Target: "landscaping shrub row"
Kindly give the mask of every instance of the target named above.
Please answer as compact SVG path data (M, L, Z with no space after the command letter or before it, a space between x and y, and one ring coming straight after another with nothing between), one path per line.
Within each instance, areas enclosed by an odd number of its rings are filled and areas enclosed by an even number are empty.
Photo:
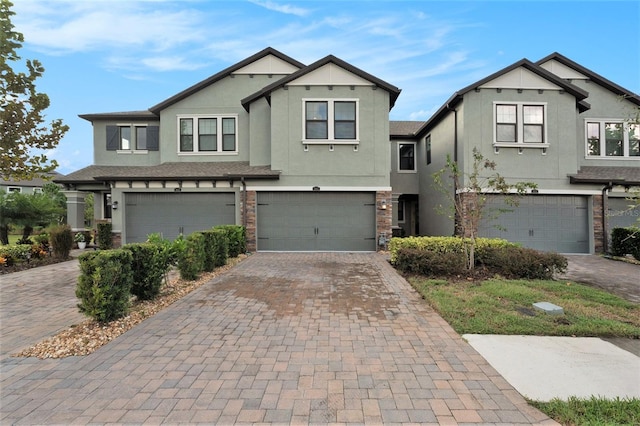
M393 238L390 243L391 261L396 268L404 273L438 277L447 276L463 276L469 273L467 266L467 256L465 246L470 241L457 237L411 237L409 238ZM497 274L507 278L540 279L552 279L555 272L565 272L567 265L567 260L564 256L554 253L541 252L499 239L478 238L475 252L474 267L482 269L486 273L493 275Z
M48 229L48 231L37 235L32 235L33 239L21 240L16 244L12 244L0 246L0 267L8 267L26 262L36 261L51 256L64 260L68 259L73 245L73 235L71 229L68 225L60 225Z
M628 254L632 255L635 259L640 261L640 227L627 227L625 228L613 228L611 237L612 239L611 250L611 254L615 256L624 256Z
M245 231L243 227L226 225L205 231L192 233L186 237L180 236L173 242L162 239L158 234L150 235L147 242L128 244L119 249L100 250L83 253L79 257L81 273L76 289L76 295L80 300L78 306L81 312L100 322L107 322L124 316L128 313L132 295L141 300L151 300L159 295L163 280L171 266L177 266L183 280L196 280L202 272L211 272L217 267L225 265L231 252L228 247L234 247L234 258L246 250L246 243L240 239L244 239Z

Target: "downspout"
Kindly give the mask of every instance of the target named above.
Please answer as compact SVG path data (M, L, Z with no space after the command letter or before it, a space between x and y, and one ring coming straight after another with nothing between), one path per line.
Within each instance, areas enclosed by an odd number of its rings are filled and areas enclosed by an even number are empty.
M457 164L458 156L458 124L457 109L453 108L453 109L447 104L446 106L447 110L448 110L454 113L454 162L456 162Z
M241 182L243 191L242 214L243 219L242 220L242 224L245 229L246 229L247 225L247 192L245 178L241 176Z
M603 238L603 248L604 254L608 254L608 233L607 229L608 223L607 217L608 201L607 191L612 190L613 186L612 182L610 182L604 186L602 190L602 216Z

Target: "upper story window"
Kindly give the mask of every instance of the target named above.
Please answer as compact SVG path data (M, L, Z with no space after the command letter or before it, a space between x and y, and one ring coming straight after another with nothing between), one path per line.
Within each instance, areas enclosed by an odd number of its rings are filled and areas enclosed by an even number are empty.
M498 146L537 147L546 146L546 109L544 104L514 103L496 103L494 113L495 128L494 145Z
M237 153L237 121L236 117L221 116L192 116L188 117L179 117L179 153L202 153L213 154L217 153L232 154Z
M125 153L151 151L159 151L159 126L124 124L113 126L112 125L106 126L106 149L109 151L117 151L120 153Z
M431 135L427 135L425 139L426 151L426 163L427 165L431 164L432 160L432 152L431 139Z
M358 101L349 99L341 99L339 100L303 100L304 108L304 115L303 132L305 144L322 143L329 143L333 144L346 143L358 143Z
M416 171L415 164L415 143L398 143L398 172L412 172Z
M640 157L640 125L626 123L622 121L607 120L601 121L586 121L586 149L588 157L604 157L608 158L617 157Z

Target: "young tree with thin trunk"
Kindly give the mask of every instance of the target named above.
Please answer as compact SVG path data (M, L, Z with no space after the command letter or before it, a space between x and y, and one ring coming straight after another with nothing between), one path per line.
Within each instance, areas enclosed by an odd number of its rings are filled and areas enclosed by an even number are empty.
M475 259L476 240L482 220L495 220L506 209L487 209L488 194L500 194L505 196L505 202L508 206L515 207L519 204L518 198L526 193L528 189L536 189L537 184L529 182L520 182L510 185L500 173L494 172L497 166L495 162L485 159L478 149L474 148L471 172L466 174L461 170L457 162L453 161L448 154L445 167L433 174L435 189L446 197L448 205L438 205L435 211L452 219L455 225L455 234L466 239L467 261L468 270L474 269ZM481 175L484 170L492 173L485 178ZM446 178L451 179L450 183L446 183Z

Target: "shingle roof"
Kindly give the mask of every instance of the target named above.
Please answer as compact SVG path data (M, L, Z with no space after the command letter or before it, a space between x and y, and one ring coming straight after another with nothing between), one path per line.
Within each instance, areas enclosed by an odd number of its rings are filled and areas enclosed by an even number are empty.
M454 93L423 126L423 128L418 132L421 137L433 127L433 125L449 113L463 98L465 94L505 74L518 68L522 67L554 83L576 98L576 105L582 111L590 109L590 105L584 101L588 96L588 92L564 80L558 76L526 59L521 60L478 81Z
M242 61L227 68L204 80L190 87L162 102L148 109L157 114L163 109L191 95L228 76L234 72L268 55L273 55L299 68L304 68L304 64L270 47L267 47L261 51Z
M603 184L626 185L640 185L640 167L626 167L604 166L584 166L575 174L569 175L570 183L575 184L583 183L588 184Z
M285 86L286 84L299 78L327 64L332 63L360 77L389 92L390 96L390 103L389 110L393 107L401 91L402 90L332 55L329 55L267 86L261 90L241 100L243 106L248 112L250 103L265 96L269 96L271 92Z
M104 113L100 113L80 114L79 117L89 121L92 121L96 119L108 119L147 120L155 120L159 119L159 115L155 114L148 110L143 110L139 111L112 112Z
M620 86L596 73L573 61L557 52L555 52L536 62L536 64L541 65L551 60L555 60L568 67L573 69L582 74L585 75L594 82L602 86L608 90L620 96L624 96L628 100L636 105L640 105L640 96L631 91Z
M52 172L47 174L49 179L44 179L40 177L35 177L30 180L16 180L12 178L6 179L0 176L0 185L12 185L24 187L42 187L44 184L49 183L53 180L63 176L63 175L57 172Z
M280 172L272 170L269 166L250 166L248 162L171 162L153 166L100 166L92 165L57 179L55 181L63 184L94 183L98 181L125 180L139 180L200 179L238 179L242 177L250 179L279 179Z
M398 137L415 137L416 134L420 129L424 123L424 121L389 121L390 135L391 138Z

